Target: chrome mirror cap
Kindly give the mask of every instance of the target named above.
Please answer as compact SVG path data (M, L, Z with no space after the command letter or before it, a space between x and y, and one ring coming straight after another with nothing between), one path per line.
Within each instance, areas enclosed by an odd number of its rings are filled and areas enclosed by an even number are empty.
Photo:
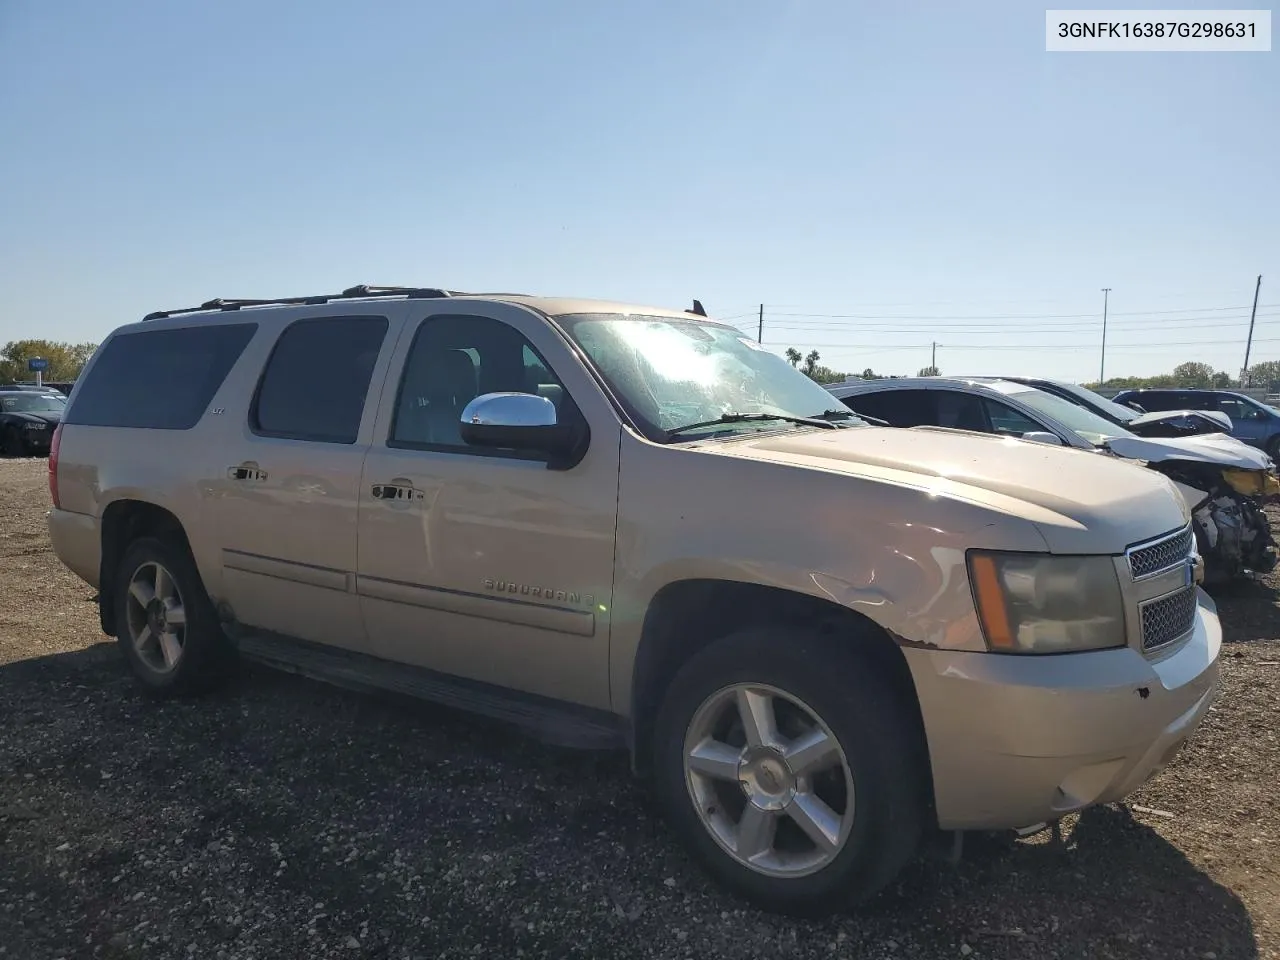
M512 392L482 394L469 402L461 413L461 423L469 425L518 428L555 427L558 423L557 412L554 404L547 398L533 394Z

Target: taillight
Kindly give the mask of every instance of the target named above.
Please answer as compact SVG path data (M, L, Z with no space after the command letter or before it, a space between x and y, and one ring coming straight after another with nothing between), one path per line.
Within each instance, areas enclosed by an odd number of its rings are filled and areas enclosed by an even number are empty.
M49 488L53 506L56 510L60 508L60 504L58 488L58 464L62 424L58 424L53 433L48 460L48 476Z

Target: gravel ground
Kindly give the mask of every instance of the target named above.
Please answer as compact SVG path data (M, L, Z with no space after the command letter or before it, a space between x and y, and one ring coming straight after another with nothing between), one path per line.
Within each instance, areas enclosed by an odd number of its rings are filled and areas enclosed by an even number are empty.
M619 756L553 750L500 727L420 704L358 695L261 669L247 669L231 688L197 702L151 704L137 694L115 649L100 634L90 590L59 566L47 541L44 461L0 461L0 958L189 958L699 957L1280 958L1280 818L1273 800L1280 773L1276 718L1280 702L1280 576L1218 597L1231 642L1224 655L1224 694L1191 745L1127 807L1101 808L1064 821L1061 840L973 838L956 868L934 851L863 911L815 924L750 911L711 887L670 838Z

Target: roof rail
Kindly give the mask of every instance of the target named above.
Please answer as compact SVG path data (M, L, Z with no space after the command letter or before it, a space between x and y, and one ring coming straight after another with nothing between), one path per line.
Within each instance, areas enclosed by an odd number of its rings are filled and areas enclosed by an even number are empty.
M197 306L151 312L142 318L144 322L192 313L220 311L234 311L242 308L272 305L318 305L337 300L352 299L367 299L383 297L404 297L408 299L428 299L443 298L460 295L459 292L435 288L395 286L378 286L361 284L347 288L340 293L294 297L255 299L235 298L215 298Z

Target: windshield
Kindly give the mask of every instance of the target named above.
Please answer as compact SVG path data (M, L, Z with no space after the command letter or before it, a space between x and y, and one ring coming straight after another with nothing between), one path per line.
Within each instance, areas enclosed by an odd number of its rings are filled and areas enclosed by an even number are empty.
M1113 417L1124 423L1128 423L1140 416L1137 412L1129 408L1116 403L1092 391L1074 384L1058 384L1059 389L1069 393L1096 412L1106 417Z
M65 408L66 402L64 398L52 395L22 393L6 395L0 398L0 408L5 412L23 412L28 413L51 412L60 412Z
M810 418L835 410L831 417L847 424L862 424L820 385L736 329L712 322L665 317L610 314L575 314L557 318L619 399L651 439L666 439L669 431L732 414L760 414ZM710 432L737 432L779 429L783 424L769 420L708 426L682 435L681 439L696 439Z
M1095 446L1101 445L1106 439L1135 436L1130 431L1103 418L1085 408L1057 396L1038 390L1019 386L1015 389L1005 389L1001 391L1034 409L1058 421Z

